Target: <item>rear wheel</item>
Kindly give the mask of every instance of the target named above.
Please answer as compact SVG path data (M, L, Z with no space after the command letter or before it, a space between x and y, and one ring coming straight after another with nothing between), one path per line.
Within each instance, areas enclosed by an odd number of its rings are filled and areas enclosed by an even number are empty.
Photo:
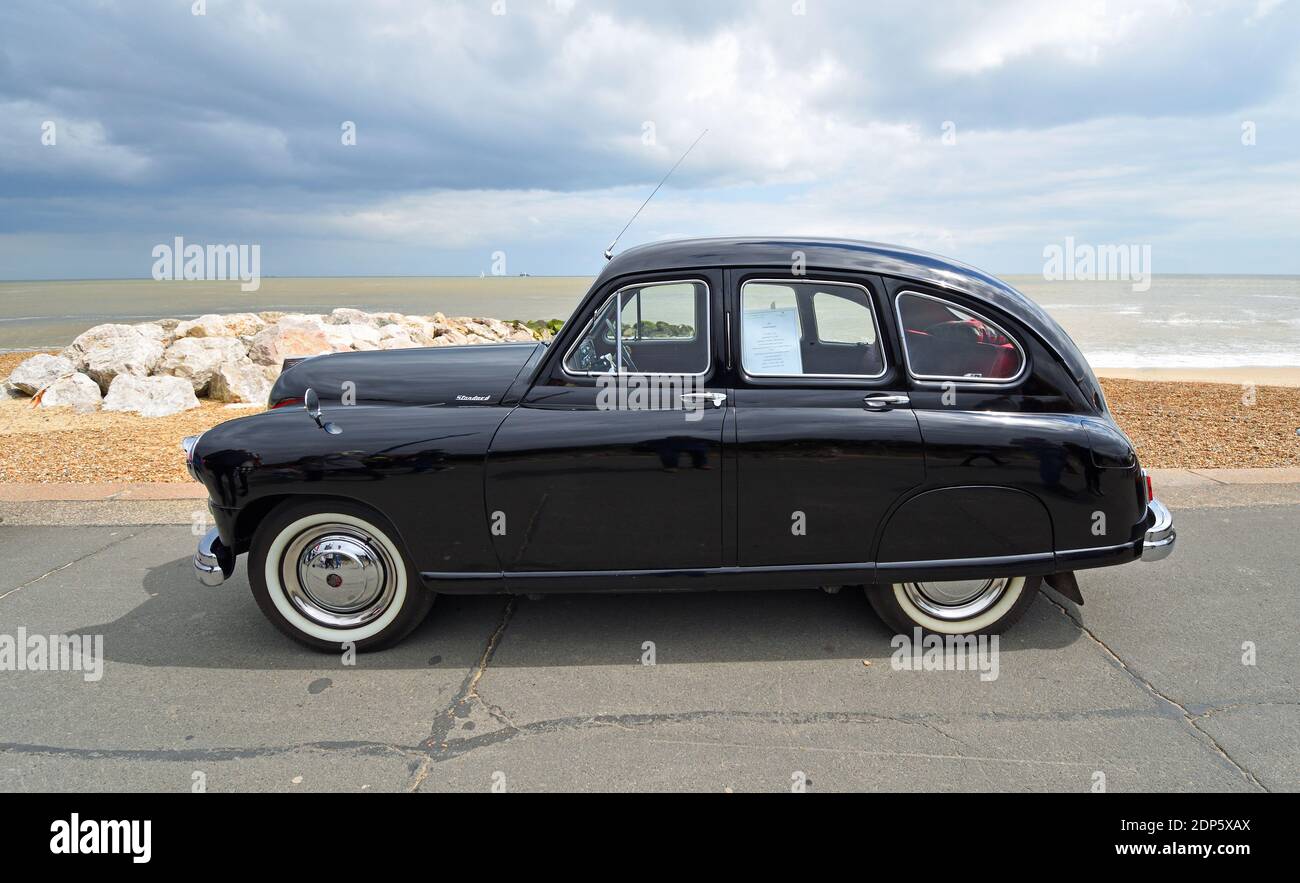
M872 606L888 626L901 633L910 632L915 626L936 634L991 634L1001 632L1015 623L1033 601L1042 577L1006 577L990 579L912 582L866 587L866 594Z
M423 621L436 595L424 587L386 519L366 507L344 501L314 500L284 506L273 511L257 528L249 551L248 572L253 594L263 613L285 634L315 649L337 651L346 643L353 643L358 651L381 649L397 642Z

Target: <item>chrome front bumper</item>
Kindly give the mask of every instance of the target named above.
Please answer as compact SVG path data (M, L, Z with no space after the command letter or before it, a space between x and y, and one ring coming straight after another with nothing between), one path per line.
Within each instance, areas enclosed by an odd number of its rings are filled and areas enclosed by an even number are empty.
M1157 561L1166 558L1173 550L1176 538L1172 515L1164 505L1155 499L1148 502L1148 508L1155 516L1155 523L1146 531L1141 556L1142 561Z
M200 541L193 559L193 564L198 581L205 586L214 587L221 585L226 579L227 571L222 567L218 549L223 549L217 528L213 528L206 533Z

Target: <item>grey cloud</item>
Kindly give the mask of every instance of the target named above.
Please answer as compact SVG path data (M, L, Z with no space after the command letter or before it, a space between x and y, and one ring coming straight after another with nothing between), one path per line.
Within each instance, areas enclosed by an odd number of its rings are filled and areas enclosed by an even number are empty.
M805 16L791 15L792 2L608 2L576 0L566 13L547 3L507 0L507 16L491 16L489 1L371 4L208 0L206 17L193 17L186 2L87 3L10 0L0 12L0 233L93 236L97 229L164 237L182 228L233 237L359 237L367 232L346 220L413 196L439 207L443 191L475 191L565 194L594 214L554 228L584 235L609 224L611 192L634 202L704 126L714 131L672 183L680 202L692 193L718 223L745 215L727 208L763 196L788 207L793 224L827 192L849 194L866 185L859 212L907 219L909 188L924 194L930 227L980 225L978 213L941 219L945 198L930 186L942 180L951 204L1024 198L1039 214L996 206L987 223L1010 231L1050 217L1072 224L1111 223L1096 207L1031 198L1052 176L1129 165L1140 171L1114 179L1137 189L1192 167L1242 162L1233 114L1257 116L1266 136L1249 159L1265 169L1294 156L1297 57L1294 48L1300 4L1285 4L1251 24L1255 3L1196 6L1115 4L1101 17L1035 25L1021 33L998 23L1053 4L872 4L807 0ZM966 153L935 157L931 149L943 120L956 120ZM1018 158L1015 164L994 162L978 153L980 136ZM60 124L60 147L41 147L38 126L47 117ZM1067 153L1052 146L1062 130L1097 139ZM359 147L340 146L340 122L357 122ZM648 148L639 141L643 120L656 123L659 144ZM1113 133L1127 124L1137 132L1128 145ZM1223 142L1221 158L1201 145Z

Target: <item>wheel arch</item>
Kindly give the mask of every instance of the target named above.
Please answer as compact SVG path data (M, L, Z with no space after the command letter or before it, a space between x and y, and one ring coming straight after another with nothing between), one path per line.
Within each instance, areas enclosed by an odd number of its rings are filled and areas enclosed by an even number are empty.
M233 547L237 555L248 551L254 533L270 514L283 506L314 501L322 502L337 501L363 507L379 516L393 528L394 540L410 559L411 547L403 534L400 526L389 516L367 501L342 494L319 493L314 491L306 493L279 493L262 496L248 502L235 513L231 523L233 534Z
M1049 509L1039 497L1023 489L997 485L967 485L923 490L905 500L890 512L881 528L877 542L875 558L877 562L920 561L950 558L956 559L1048 553L1054 552L1054 527ZM943 555L935 555L935 536L942 536Z

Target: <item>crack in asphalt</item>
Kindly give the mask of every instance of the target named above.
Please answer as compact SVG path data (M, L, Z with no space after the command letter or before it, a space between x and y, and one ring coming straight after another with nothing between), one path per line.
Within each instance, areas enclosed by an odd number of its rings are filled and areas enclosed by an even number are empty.
M505 742L520 736L539 736L585 729L614 728L633 733L639 728L661 724L678 724L705 721L738 721L786 726L822 723L867 724L885 722L921 726L959 745L969 746L930 723L929 718L941 718L937 715L912 715L894 716L868 712L816 712L798 713L701 710L688 712L582 715L534 722L462 739L449 739L437 757L431 755L422 767L421 783L431 771L433 764L465 756L476 750ZM891 758L1010 764L1019 766L1096 768L1098 762L1006 757L961 753L888 751L851 747L816 746L649 737L646 741L658 744L714 748L760 750L783 750L804 753L834 753ZM1152 717L1151 712L1129 709L1104 709L1091 712L1069 713L1068 717ZM979 719L1012 720L1054 719L1063 715L1014 715L981 713L968 716ZM1119 767L1122 771L1137 772L1136 768Z
M925 727L955 742L961 743L922 720L900 718L868 712L823 712L799 713L702 710L702 711L646 713L581 715L537 721L467 738L448 740L439 761L463 756L483 747L497 744L521 736L534 736L582 730L612 727L632 732L641 727L663 724L678 724L708 721L734 721L750 723L764 723L783 726L818 723L857 723L862 724L888 721ZM727 746L732 743L701 741L697 743L686 740L650 740L671 743ZM751 747L785 748L798 750L799 746L768 745ZM898 752L895 756L909 756Z
M142 535L152 529L154 526L147 526L135 533L129 533L119 538L114 539L102 546L88 552L58 567L52 569L34 578L0 594L0 601L54 574L65 570L118 544L134 537Z
M1193 717L1198 720L1202 720L1222 712L1238 710L1244 708L1283 707L1295 707L1300 706L1300 701L1260 701L1258 702L1243 702L1231 703L1217 706L1209 705L1197 705L1196 708L1205 708L1205 710L1196 712Z
M323 752L349 752L364 756L380 756L394 754L405 756L423 756L418 748L379 742L338 740L298 743L281 746L178 749L159 748L141 749L81 748L22 743L0 743L0 754L12 753L33 756L66 757L91 760L101 759L167 762L193 762L243 760L279 756L301 750L317 750Z
M430 735L422 744L433 756L447 747L449 735L453 729L458 718L468 717L475 701L482 701L477 692L478 684L490 663L516 608L516 598L512 595L503 607L498 623L489 636L479 660L466 676L457 694L432 723Z
M700 740L682 740L651 738L645 741L659 744L712 748L764 750L787 750L802 753L827 753L890 758L957 761L979 763L995 763L1030 766L1072 767L1086 769L1095 769L1096 762L1062 761L999 757L982 755L887 751L850 747L807 746L758 743L723 742ZM1117 768L1125 772L1137 772L1137 768Z
M95 760L99 759L168 762L216 762L281 756L298 751L341 752L358 756L419 758L419 763L406 790L417 791L428 778L436 764L466 756L474 751L518 738L597 729L615 728L630 733L649 726L709 722L736 722L791 726L829 723L865 725L887 723L920 726L958 744L965 744L933 725L932 720L951 722L952 717L927 713L892 715L863 711L788 712L711 710L675 712L578 715L505 726L499 730L463 738L448 738L446 733L434 744L429 740L410 746L377 741L349 740L303 742L280 746L167 749L74 748L27 743L0 743L0 753ZM1096 768L1098 762L1009 757L962 753L875 750L855 747L818 746L667 738L650 735L644 740L657 744L756 750L782 750L806 753L834 753L893 758L1008 764L1023 766ZM1187 715L1141 709L1112 708L1064 712L1016 714L980 712L956 717L1007 722L1069 719L1183 717ZM462 693L438 719L442 720L458 706L471 701L472 683L476 685L490 656L485 650L485 659L468 675ZM1228 758L1230 765L1263 790L1267 790ZM489 646L496 647L502 629L499 625ZM1266 702L1235 706L1291 704ZM1214 740L1198 729L1213 745Z
M784 727L824 723L865 724L888 722L922 727L959 745L966 745L930 722L935 719L948 722L949 718L935 714L889 715L872 712L754 712L723 710L699 710L683 712L579 715L508 726L501 730L458 739L447 739L438 756L429 756L432 763L464 756L483 747L497 744L521 736L534 736L597 728L616 728L631 732L641 727L663 724L683 724L716 721L770 724ZM1150 711L1137 709L1101 709L1081 712L1014 715L984 712L963 716L977 719L1003 721L1133 717L1146 718L1154 716ZM905 752L873 752L882 756L911 757L941 757L1029 764L1095 766L1095 763L988 757L965 755L914 754ZM701 741L697 743L681 740L682 744L727 745L732 743ZM794 749L800 746L773 745L749 746ZM866 753L853 748L820 750Z
M482 700L478 693L478 685L513 615L517 599L511 595L504 606L498 624L488 638L477 665L468 673L457 694L448 705L433 721L430 735L419 747L425 752L406 790L409 794L418 792L432 770L432 765L448 747L448 737L458 717L469 717L474 702L479 701L493 718L513 729L513 725L499 708Z
M415 790L428 776L433 765L520 736L536 736L587 729L616 728L629 732L652 725L728 721L786 726L831 723L866 725L885 722L922 727L958 744L964 744L929 722L938 715L887 715L871 712L753 712L718 710L676 712L581 715L544 720L520 725L509 723L503 729L466 738L444 739L435 746L427 741L411 746L376 741L356 740L315 741L278 746L177 749L160 748L128 749L63 747L30 743L0 743L0 752L40 756L170 762L238 760L278 756L301 750L351 753L364 756L396 755L422 759L408 790ZM914 752L867 751L863 749L719 742L650 738L654 742L795 750L837 751L874 754L882 756L969 759L1033 765L1094 766L1093 763ZM1079 718L1097 715L1151 717L1149 712L1125 709L1078 713ZM1004 720L1044 718L1052 715L1009 715L981 713L967 717Z
M1224 762L1261 791L1270 791L1251 770L1231 756L1223 745L1209 733L1199 726L1198 718L1202 716L1194 715L1183 705L1159 689L1129 665L1094 632L1064 606L1044 594L1044 598L1052 604L1102 650L1113 663L1156 698L1177 710L1179 716Z
M417 793L431 770L431 760L427 754L422 757L410 783L406 789L407 793Z

